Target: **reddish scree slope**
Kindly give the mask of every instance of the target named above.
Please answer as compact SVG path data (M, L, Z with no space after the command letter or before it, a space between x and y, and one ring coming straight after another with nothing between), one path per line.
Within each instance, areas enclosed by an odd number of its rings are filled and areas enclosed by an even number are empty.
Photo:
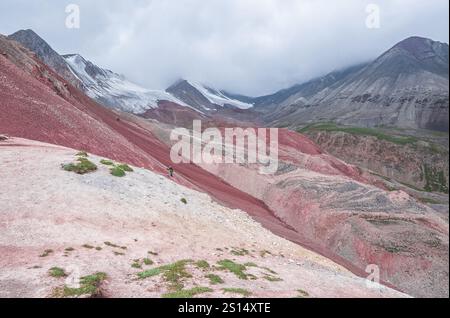
M0 36L0 119L0 132L19 137L41 141L83 150L105 157L143 167L165 174L166 167L172 164L169 155L169 147L158 140L142 122L130 115L112 111L101 106L73 87L44 65L29 52L17 44ZM179 183L208 193L219 202L229 207L242 209L276 234L314 250L336 261L359 275L364 275L363 271L338 256L334 255L299 236L297 232L278 219L263 202L231 186L216 176L192 164L174 165L176 172L175 180ZM305 147L315 149L309 142Z
M70 85L22 48L16 48L16 43L0 38L0 52L7 54L0 54L0 132L14 136L41 141L87 151L105 157L143 167L162 173L166 173L166 167L172 165L169 146L163 144L147 129L139 125L137 121L129 120L130 116L104 108ZM249 213L264 225L280 235L297 242L296 233L279 221L261 201L235 188L195 165L189 164L174 165L176 173L175 180L180 183L200 190L209 194L222 203L230 207L241 209Z

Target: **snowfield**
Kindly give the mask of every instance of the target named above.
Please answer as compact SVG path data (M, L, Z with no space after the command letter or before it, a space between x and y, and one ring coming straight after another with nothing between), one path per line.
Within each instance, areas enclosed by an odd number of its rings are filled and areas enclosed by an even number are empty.
M173 289L162 274L140 279L138 273L186 259L187 274L178 282L186 289L203 286L207 288L202 297L239 297L243 295L226 292L223 288L240 288L248 292L248 297L404 297L406 295L385 287L367 288L365 280L354 275L342 267L321 256L274 235L241 211L226 208L214 202L208 195L186 188L150 171L138 168L121 178L111 176L108 166L100 164L101 157L88 156L98 167L98 171L81 176L63 170L60 164L73 162L77 150L22 139L12 138L0 143L0 161L2 168L0 183L0 253L0 297L54 297L57 289L74 283L69 280L99 272L106 272L107 278L98 286L102 297L160 297ZM223 259L246 265L245 280L217 265ZM69 277L51 277L48 270L54 267L62 268ZM215 285L207 278L210 274L219 276L224 282ZM200 266L198 261L206 261L209 267Z
M85 93L90 97L104 103L109 106L125 111L137 114L141 114L150 109L157 108L160 101L167 101L175 103L182 106L189 106L167 92L160 90L149 90L131 82L124 77L111 71L102 69L96 66L90 62L85 60L82 56L76 54L63 56L68 64L70 69L77 78L84 83ZM89 74L87 70L90 70L93 74Z
M251 104L242 102L241 101L229 98L223 94L221 92L211 88L209 88L201 84L196 82L189 81L187 82L196 89L206 98L212 103L221 106L230 105L236 107L240 109L248 109L253 107L255 105Z

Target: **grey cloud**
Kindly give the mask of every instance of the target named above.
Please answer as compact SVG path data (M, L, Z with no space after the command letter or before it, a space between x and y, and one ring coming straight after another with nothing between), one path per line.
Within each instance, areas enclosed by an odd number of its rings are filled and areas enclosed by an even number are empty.
M125 0L77 0L67 1L45 0L28 1L22 0L1 0L0 5L0 33L7 34L23 28L32 28L61 53L79 53L101 66L112 69L149 88L164 88L180 77L188 78L238 93L258 95L270 92L346 66L372 59L402 39L415 34L448 43L448 0L385 0L381 1L349 0ZM66 29L64 25L66 14L64 10L68 3L79 4L81 11L81 28L77 30ZM381 11L381 29L368 29L365 25L367 14L364 9L368 3L379 4Z

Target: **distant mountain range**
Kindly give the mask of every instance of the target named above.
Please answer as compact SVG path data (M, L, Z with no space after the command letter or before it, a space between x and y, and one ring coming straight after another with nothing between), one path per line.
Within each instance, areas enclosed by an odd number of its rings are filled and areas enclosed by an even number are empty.
M240 118L245 115L257 119L269 126L289 127L294 129L318 122L334 122L340 124L368 127L385 126L443 131L449 131L449 97L449 48L446 44L419 37L411 37L397 44L374 61L350 67L304 83L298 84L270 95L258 97L250 97L227 92L184 79L176 82L165 91L147 89L129 81L123 76L97 66L77 54L73 54L61 56L32 30L21 30L9 36L31 50L46 64L71 83L80 88L90 97L107 106L138 114L143 114L159 107L162 103L167 106L170 102L172 112L175 107L188 107L203 115L223 114L235 118L237 110Z
M423 203L426 193L418 190L420 201L397 188L389 188L385 178L344 162L325 152L305 135L285 129L279 129L279 167L274 175L261 175L256 164L210 164L174 163L171 158L173 126L146 118L155 116L183 124L199 117L211 120L211 125L220 126L225 116L242 116L256 121L259 115L267 119L271 113L282 112L283 103L271 102L268 98L250 99L184 80L179 81L155 100L148 90L137 87L121 76L96 66L78 55L59 56L47 46L41 50L38 39L22 40L34 48L33 52L11 38L0 35L0 132L4 137L1 161L7 164L5 184L12 186L5 200L7 220L12 215L15 223L9 229L28 243L30 223L35 230L43 227L39 219L30 219L29 211L22 207L33 207L36 216L45 215L54 227L42 234L39 243L32 238L35 250L44 251L51 246L56 251L67 249L65 233L72 233L78 246L87 242L78 238L77 233L87 226L111 230L110 210L117 207L103 196L108 192L119 202L127 202L119 219L133 220L133 234L119 222L123 232L118 236L130 245L140 242L144 247L146 234L149 230L162 239L158 254L162 260L173 262L173 254L167 248L172 237L178 235L187 259L199 259L198 250L213 256L211 262L240 255L239 265L254 260L266 265L269 260L275 260L280 268L292 267L282 278L293 291L304 286L291 283L290 278L304 276L300 270L306 268L334 268L348 280L350 273L342 270L342 266L365 279L367 265L379 264L381 283L398 289L416 297L448 297L448 211L445 216ZM238 223L259 233L265 229L328 258L318 266L307 260L301 261L291 247L280 255L280 243L271 239L267 242L274 250L268 251L255 236L245 232L217 237L217 227L209 219L234 229L228 217L217 218L196 208L212 200L238 212L244 211L261 225L255 228L247 217ZM323 95L328 91L344 94L341 87L346 83L357 83L360 75L364 84L379 90L377 78L385 80L385 75L377 77L371 63L302 85L283 94L295 103L296 95L302 100L297 110L307 102ZM70 176L61 167L63 157L81 166L85 160L72 158L79 149L95 155L98 170L94 175ZM110 254L99 254L97 258L76 258L80 268L92 269L99 259L104 262L111 286L131 275L109 264ZM308 273L315 286L328 295L331 289L338 295L352 297L362 295L338 281ZM17 257L24 253L5 233L4 238L16 253L12 269L2 276L26 277L21 273L30 273L29 266ZM275 286L273 278L258 270L258 276L248 280L249 287L279 295L279 285ZM111 181L110 169L119 168L101 162L101 158L132 165L136 173ZM411 71L414 78L424 73L437 81L446 76L437 75L435 57L431 62L421 63L419 70ZM42 290L42 282L33 288L13 280L6 287L7 295L23 295L23 287ZM165 176L169 166L176 170L173 178L143 178L144 168ZM424 178L439 181L449 175L424 166ZM158 219L161 212L184 230L180 236ZM198 238L199 233L207 233L213 250L207 250ZM165 202L152 194L152 188L162 190L171 199ZM196 195L169 184L174 182L203 193ZM31 277L36 280L49 276L46 267ZM356 150L367 157L368 143L361 142ZM120 263L130 269L133 255L127 254ZM86 217L80 224L73 222L80 208ZM62 148L21 140L16 137L72 148ZM143 290L138 287L132 296L147 296L148 288ZM147 110L138 116L118 110L128 106L130 112ZM362 75L372 70L375 84ZM90 207L96 208L99 218L91 219ZM48 235L65 244L49 244ZM145 205L146 209L137 206L133 196ZM29 263L41 260L36 252ZM155 223L149 223L149 215L157 216ZM34 185L31 192L19 185ZM46 196L42 197L33 190L40 188ZM218 203L213 208L228 214ZM382 149L392 156L388 144ZM220 272L225 277L234 277L232 273ZM432 93L440 85L430 85ZM57 150L61 156L49 156ZM101 241L114 239L106 235ZM137 188L139 181L146 190ZM194 227L191 219L200 221ZM24 32L35 38L34 32ZM256 270L255 266L248 266L248 270ZM115 295L106 291L103 296ZM357 92L356 87L348 97ZM27 173L38 170L39 174Z
M264 117L267 124L297 128L300 125L326 121L366 127L383 126L390 126L404 128L420 128L443 131L448 131L449 87L449 48L446 44L419 37L411 37L399 43L371 63L357 66L338 72L334 72L324 77L299 85L267 97L256 99L256 105L266 106Z

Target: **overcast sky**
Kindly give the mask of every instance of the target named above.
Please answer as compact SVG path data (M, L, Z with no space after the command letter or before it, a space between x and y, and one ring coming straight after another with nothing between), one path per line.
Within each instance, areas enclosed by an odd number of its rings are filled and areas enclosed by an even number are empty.
M0 34L10 34L19 29L31 28L47 41L59 53L79 53L98 65L126 75L130 79L148 88L163 89L179 78L187 78L220 88L248 95L262 95L347 66L372 59L406 37L417 35L448 43L449 0L261 0L74 0L70 1L52 0L0 0ZM80 6L80 29L68 29L65 25L66 16L65 9L70 2ZM366 23L367 16L366 7L372 3L380 6L380 28L367 28Z

